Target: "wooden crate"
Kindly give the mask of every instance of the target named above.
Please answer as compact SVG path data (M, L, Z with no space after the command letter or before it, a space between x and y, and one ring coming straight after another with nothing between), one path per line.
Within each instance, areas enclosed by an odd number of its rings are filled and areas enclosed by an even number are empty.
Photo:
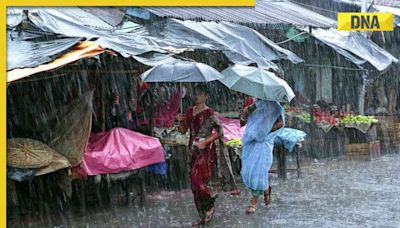
M345 145L345 149L346 159L349 160L371 160L380 156L381 155L380 148L380 141L377 140L369 143L365 143L349 144Z
M378 131L378 138L382 143L395 145L399 145L400 143L400 123L396 122L387 122L379 124Z
M368 143L374 141L375 141L378 139L377 132L377 128L375 124L372 124L369 128L366 133L364 133L359 130L355 128L345 128L345 130L344 131L349 144L353 144Z

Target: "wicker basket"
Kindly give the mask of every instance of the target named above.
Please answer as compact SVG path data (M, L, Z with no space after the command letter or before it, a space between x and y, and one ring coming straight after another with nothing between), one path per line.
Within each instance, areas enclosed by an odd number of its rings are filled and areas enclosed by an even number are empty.
M23 138L15 138L7 140L7 165L12 167L21 168L38 168L43 167L48 165L52 162L53 158L53 154L56 153L52 148L41 142L36 140Z

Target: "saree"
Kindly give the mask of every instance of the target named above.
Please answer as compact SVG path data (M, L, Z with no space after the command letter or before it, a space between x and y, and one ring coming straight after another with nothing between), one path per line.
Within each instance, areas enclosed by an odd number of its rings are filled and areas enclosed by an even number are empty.
M229 190L236 190L237 188L233 175L229 157L227 150L224 146L222 139L223 139L223 132L218 119L214 111L209 108L193 116L193 108L189 108L186 112L185 123L188 129L190 129L189 147L189 151L192 155L190 170L190 177L191 187L194 197L195 204L200 217L204 217L205 213L214 206L215 198L211 196L211 193L207 185L211 179L212 171L217 161L219 162L222 181L226 189L228 185ZM205 149L201 150L193 144L201 138L204 139L210 137L216 130L219 134L219 139L207 145Z
M255 103L256 107L255 111L249 115L246 128L242 140L243 145L242 158L242 165L241 174L244 184L253 191L264 191L269 187L268 178L268 172L271 167L273 159L273 155L274 139L280 132L284 128L271 132L274 124L281 115L283 119L284 124L284 111L282 106L278 102L258 100Z

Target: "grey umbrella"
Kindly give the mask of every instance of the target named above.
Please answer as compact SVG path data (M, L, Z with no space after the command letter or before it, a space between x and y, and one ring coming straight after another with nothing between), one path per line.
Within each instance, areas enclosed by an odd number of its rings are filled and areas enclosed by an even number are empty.
M276 76L274 73L254 67L239 65L234 66L230 67L221 72L224 76L224 78L220 80L224 85L233 90L244 93L251 96L266 100L271 100L281 102L287 101L291 101L295 96L293 91L287 83L282 79Z
M220 72L209 66L205 64L196 62L181 61L176 63L158 65L148 70L141 75L141 78L146 82L207 82L222 79L223 77Z
M148 70L141 75L142 80L146 82L180 82L178 83L187 82L208 82L217 80L221 80L223 78L222 74L210 66L202 63L186 61L179 61L179 62L164 64L156 66ZM182 111L182 101L181 104L181 113Z

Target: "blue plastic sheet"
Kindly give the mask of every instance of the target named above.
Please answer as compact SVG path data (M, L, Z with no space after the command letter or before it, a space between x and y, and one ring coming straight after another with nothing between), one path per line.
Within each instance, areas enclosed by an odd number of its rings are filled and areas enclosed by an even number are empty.
M31 180L35 177L36 169L24 169L11 167L7 167L7 178L18 181L19 182Z
M297 143L301 141L305 138L307 134L304 132L303 131L291 128L284 128L280 133L275 139L274 143L278 145L283 145L284 148L290 152L292 152L294 149Z
M147 167L147 170L148 172L160 175L166 175L167 167L167 166L166 162L162 162L160 163L154 164Z

